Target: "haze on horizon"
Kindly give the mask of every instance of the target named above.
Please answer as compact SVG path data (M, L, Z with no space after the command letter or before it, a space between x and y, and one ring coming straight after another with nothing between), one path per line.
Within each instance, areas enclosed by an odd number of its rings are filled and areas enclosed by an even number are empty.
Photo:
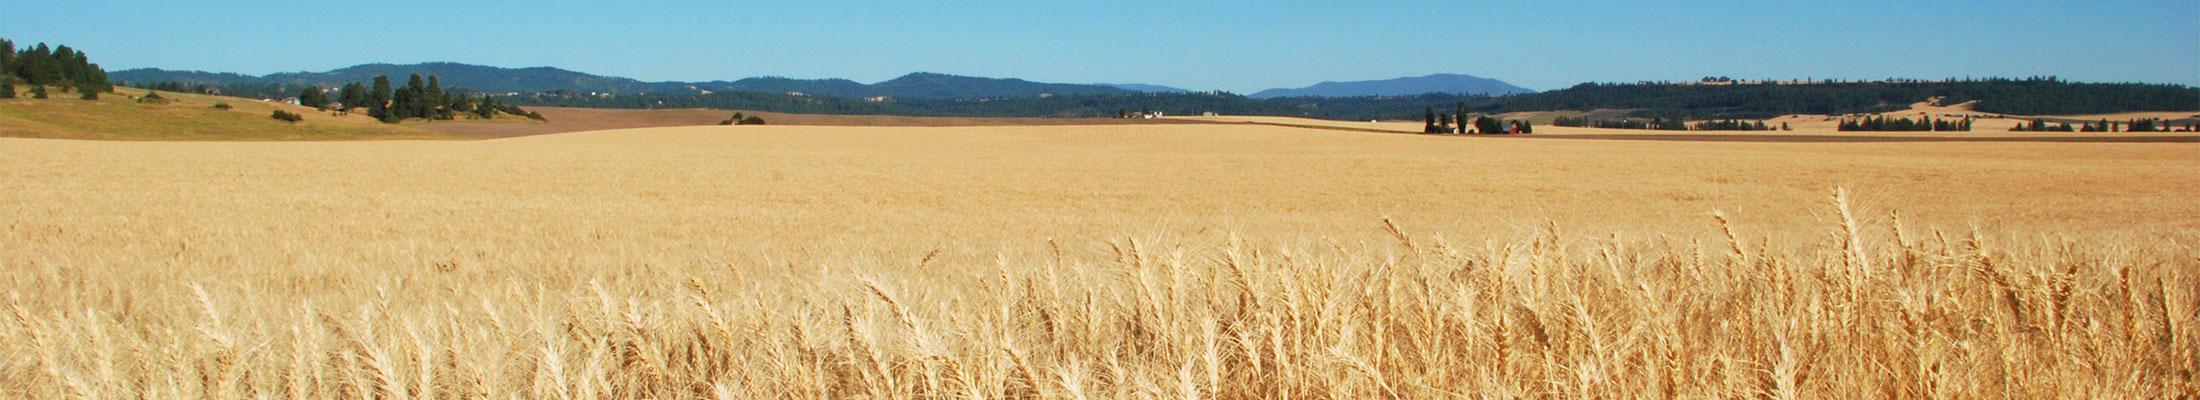
M739 4L693 1L608 6L590 2L492 3L392 2L369 7L313 2L233 2L217 6L154 1L18 3L0 15L0 35L25 46L41 42L64 44L89 52L109 70L147 67L255 74L324 70L365 63L446 61L513 67L547 66L652 81L729 80L757 76L851 79L870 83L917 71L1075 83L1139 83L1243 93L1329 81L1461 73L1499 79L1542 91L1589 81L1690 80L1701 77L1878 79L2056 75L2075 81L2122 81L2200 85L2200 2L2139 0L2027 2L1723 2L1694 0L1649 4L1633 2L1395 2L1377 5L1316 2L1118 2L1095 4L953 1L927 3L774 1Z

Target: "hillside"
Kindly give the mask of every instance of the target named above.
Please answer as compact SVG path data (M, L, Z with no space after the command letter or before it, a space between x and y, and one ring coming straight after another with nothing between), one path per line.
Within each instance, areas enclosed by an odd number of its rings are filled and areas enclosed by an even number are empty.
M798 93L809 95L854 98L874 97L956 99L1031 97L1043 95L1126 94L1138 91L1101 85L1034 82L1015 78L988 78L924 72L914 73L874 84L865 84L845 79L801 79L778 77L761 77L727 81L691 82L646 82L629 78L597 75L551 67L510 68L443 62L412 64L366 64L322 72L290 72L256 77L240 74L166 70L145 68L111 72L114 81L138 84L165 82L227 86L230 93L266 95L279 94L303 86L335 87L354 82L370 82L375 76L388 76L399 81L410 74L437 75L445 86L489 93L528 92L699 94L703 91L719 92Z
M1536 92L1499 80L1459 74L1433 74L1426 76L1364 81L1324 82L1301 88L1283 88L1263 90L1248 96L1260 99L1268 99L1286 97L1350 97L1373 96L1403 96L1433 93L1479 95L1500 95L1530 93Z
M446 86L485 92L531 92L561 90L577 92L619 92L623 93L688 91L686 83L649 83L627 78L601 76L551 67L507 68L444 62L414 64L365 64L322 72L299 72L279 73L256 77L238 74L152 69L130 69L109 73L114 81L138 84L161 82L175 82L189 84L228 85L236 84L334 87L356 82L370 82L377 76L388 76L400 81L411 74L439 76Z
M81 100L74 94L55 94L51 99L0 99L0 137L118 140L335 140L448 138L452 136L401 125L381 124L362 114L340 116L306 107L230 97L160 92L161 102L139 102L145 90L124 88L96 100ZM303 121L295 123L281 122L270 117L275 109L303 114ZM215 104L227 104L231 109L217 109Z
M1175 87L1160 85L1132 83L1104 83L1099 85L1146 93L1187 93L1192 92L1192 90Z

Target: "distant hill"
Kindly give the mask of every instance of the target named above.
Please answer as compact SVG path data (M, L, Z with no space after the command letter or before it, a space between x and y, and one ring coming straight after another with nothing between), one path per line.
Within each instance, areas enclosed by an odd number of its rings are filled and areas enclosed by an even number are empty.
M454 137L421 129L411 124L383 124L362 113L339 115L301 106L241 98L160 91L161 101L140 101L142 90L123 90L103 95L97 100L81 100L72 95L59 95L43 100L23 98L0 99L0 137L15 137L114 140L177 140L200 141L233 140L348 140L371 139L449 139ZM283 122L270 117L276 109L303 115L300 122Z
M1114 84L1104 83L1100 85L1133 91L1147 93L1189 93L1193 91L1181 88L1167 86L1146 84L1126 83Z
M798 92L810 95L840 97L868 97L872 92L869 85L845 79L800 79L780 77L754 77L730 82L716 81L699 84L703 88L714 91L729 91L771 93L783 93Z
M300 72L278 73L257 77L231 73L213 73L194 71L173 71L147 68L117 71L110 74L112 80L133 83L175 82L187 84L225 85L234 84L278 84L298 86L340 86L351 82L368 83L376 76L389 76L400 85L411 74L436 75L445 86L487 92L526 92L560 90L580 92L667 92L688 90L685 83L649 83L626 78L600 76L551 67L509 68L439 62L415 64L366 64L322 72Z
M1348 97L1371 96L1405 96L1432 93L1486 95L1498 95L1532 93L1536 91L1517 86L1498 80L1458 74L1436 74L1418 77L1410 77L1382 80L1337 82L1322 82L1308 87L1292 89L1288 88L1269 89L1257 92L1248 97L1264 99L1284 97Z
M1032 97L1042 95L1075 95L1131 93L1133 91L1100 85L1076 84L1042 83L1010 78L982 78L933 73L919 72L871 85L875 95L924 98L951 98Z
M728 81L694 82L646 82L628 78L597 75L550 67L510 68L443 62L414 64L366 64L322 72L279 73L256 77L241 74L153 69L132 69L110 73L114 81L140 84L163 82L214 85L274 85L334 87L353 82L370 82L376 75L387 76L400 83L411 74L436 75L444 86L491 93L568 91L573 92L682 94L702 91L780 93L798 92L810 95L857 98L876 96L949 99L1033 97L1044 94L1063 95L1134 93L1139 91L1102 85L1046 83L1006 78L985 78L921 72L874 84L864 84L844 79L798 79L779 77L762 77Z

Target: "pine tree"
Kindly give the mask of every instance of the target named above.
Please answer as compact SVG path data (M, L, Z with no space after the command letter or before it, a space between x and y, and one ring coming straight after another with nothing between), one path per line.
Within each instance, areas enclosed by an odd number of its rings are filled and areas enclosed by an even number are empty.
M355 82L344 85L340 90L338 101L342 103L340 111L348 112L353 109L358 108L370 102L370 97L365 86Z
M80 86L76 89L80 94L80 98L84 100L98 100L99 98L100 91Z
M431 116L436 119L449 119L448 112L448 103L447 94L441 86L438 77L434 75L429 75L425 98L429 116Z
M15 52L14 43L6 39L0 39L0 80L4 80L14 72L13 65L15 57Z
M1424 121L1425 121L1424 133L1436 133L1436 114L1434 111L1433 107L1428 107L1425 111Z
M369 115L387 123L396 123L399 119L391 112L389 104L392 100L392 88L388 76L377 76L373 81L373 87L368 100Z
M1456 126L1455 133L1464 133L1468 130L1468 126L1469 121L1467 117L1468 113L1468 109L1464 102L1459 102L1455 104L1456 112L1454 121Z
M398 110L399 119L412 118L423 118L429 116L429 107L425 82L419 74L412 74L406 86L397 93L392 108Z
M493 97L485 95L479 100L479 104L474 109L476 114L482 118L493 118L497 109L497 105Z
M326 110L329 100L324 92L317 86L308 86L302 89L298 97L300 105Z
M47 91L43 85L35 85L34 83L31 93L33 99L47 99L48 95Z
M3 73L0 73L0 99L12 99L16 97L15 90L12 78Z

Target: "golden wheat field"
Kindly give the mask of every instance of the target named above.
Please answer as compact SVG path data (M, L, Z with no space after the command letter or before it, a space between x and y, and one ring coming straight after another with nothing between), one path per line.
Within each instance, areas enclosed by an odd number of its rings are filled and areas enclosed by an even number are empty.
M1018 127L698 127L621 130L476 141L231 143L0 140L0 398L746 399L751 398L2193 398L2200 385L2200 146L2175 143L1764 143L1438 137L1235 125Z

